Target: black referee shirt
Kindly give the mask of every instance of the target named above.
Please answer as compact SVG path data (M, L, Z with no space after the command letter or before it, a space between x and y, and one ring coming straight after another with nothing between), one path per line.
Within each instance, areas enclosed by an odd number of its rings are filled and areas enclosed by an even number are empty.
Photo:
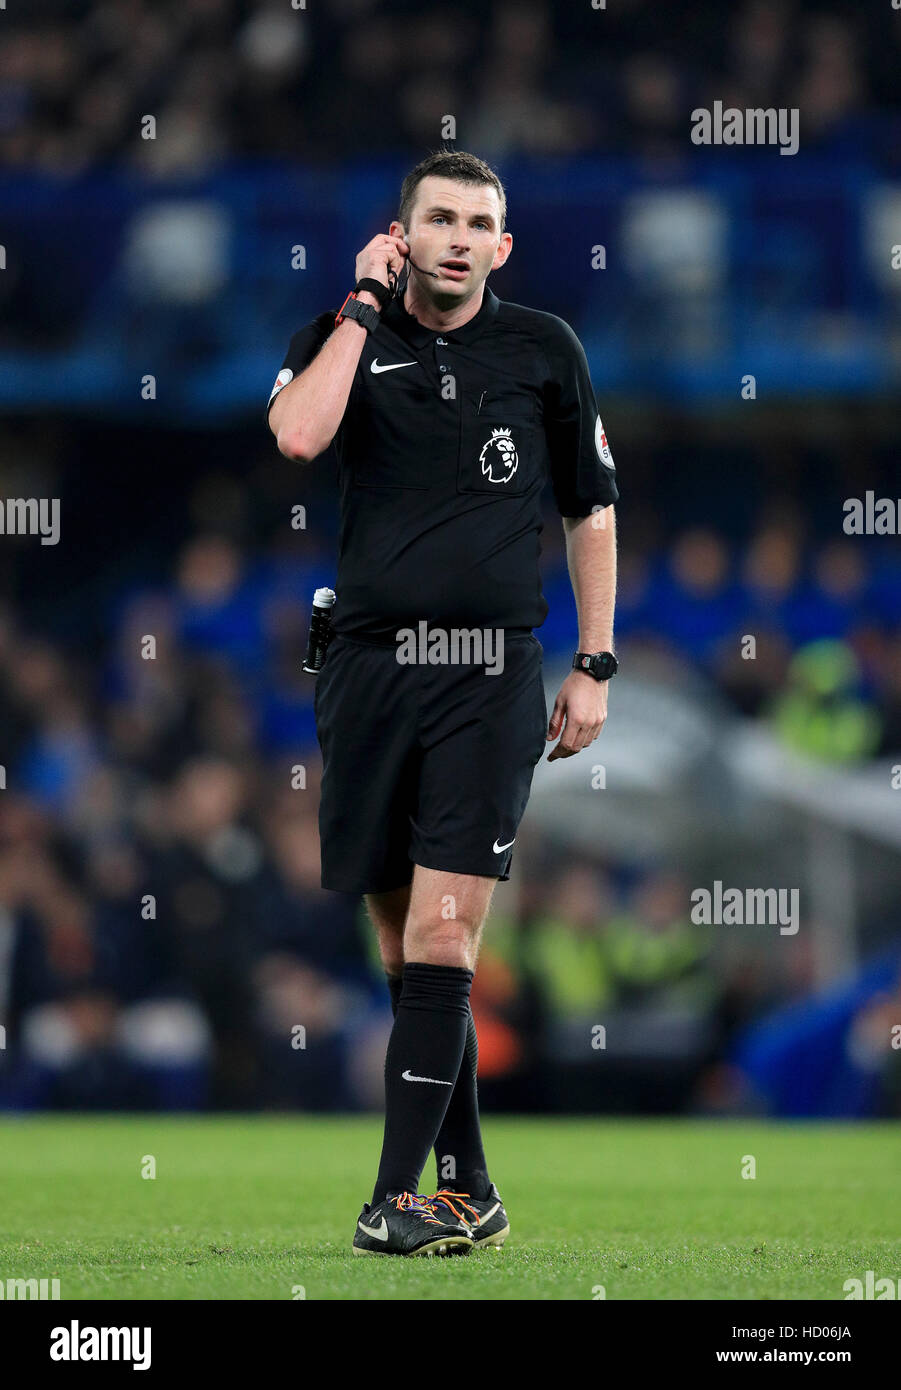
M584 352L571 327L555 316L499 300L486 285L480 312L463 326L440 335L408 314L401 300L392 300L364 344L345 413L334 442L338 460L341 512L333 630L342 634L392 642L397 629L425 621L439 627L532 628L542 625L549 610L540 585L541 493L549 476L560 515L579 518L618 500L614 464L601 423ZM335 311L330 310L294 335L269 401L312 361L334 328Z

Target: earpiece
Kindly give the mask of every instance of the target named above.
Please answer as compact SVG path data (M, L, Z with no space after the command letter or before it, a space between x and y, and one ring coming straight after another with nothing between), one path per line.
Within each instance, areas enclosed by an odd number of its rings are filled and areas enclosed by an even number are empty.
M407 284L411 268L416 270L421 274L430 276L434 278L440 278L437 273L428 271L418 266L412 259L412 254L406 258L405 264L399 276L394 270L388 270L389 286L393 297L403 294Z

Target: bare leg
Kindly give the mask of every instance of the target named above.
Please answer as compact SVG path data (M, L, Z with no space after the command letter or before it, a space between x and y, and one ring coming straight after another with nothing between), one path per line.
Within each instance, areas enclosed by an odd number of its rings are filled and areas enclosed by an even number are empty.
M415 865L403 945L405 960L440 965L459 967L475 971L482 929L497 879L439 871Z
M387 975L398 977L402 976L404 959L404 930L410 898L412 885L405 886L382 893L365 895L366 908L377 934L383 967Z

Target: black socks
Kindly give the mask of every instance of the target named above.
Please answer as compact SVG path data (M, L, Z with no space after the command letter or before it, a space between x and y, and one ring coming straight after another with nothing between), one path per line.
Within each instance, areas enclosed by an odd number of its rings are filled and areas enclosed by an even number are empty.
M490 1190L490 1181L481 1137L477 1089L478 1041L472 1013L468 1006L465 1047L456 1081L444 1118L434 1144L438 1176L437 1187L468 1193L479 1200L487 1198ZM386 975L393 1012L396 1016L403 985L403 977Z
M444 1121L463 1058L470 1015L469 996L473 973L463 968L408 962L404 967L394 1025L388 1044L385 1066L386 1115L382 1155L372 1201L374 1207L390 1193L416 1192L425 1162Z

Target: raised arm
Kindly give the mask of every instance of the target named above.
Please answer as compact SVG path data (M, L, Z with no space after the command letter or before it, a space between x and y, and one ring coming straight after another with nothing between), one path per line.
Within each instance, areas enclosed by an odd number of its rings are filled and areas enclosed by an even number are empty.
M366 336L366 329L356 321L345 319L332 333L310 365L280 391L269 410L269 424L281 453L294 461L311 462L330 445L341 424ZM379 234L356 257L356 279L373 278L388 287L388 268L399 273L409 249L403 239ZM380 306L374 295L362 290L357 298L378 310Z

